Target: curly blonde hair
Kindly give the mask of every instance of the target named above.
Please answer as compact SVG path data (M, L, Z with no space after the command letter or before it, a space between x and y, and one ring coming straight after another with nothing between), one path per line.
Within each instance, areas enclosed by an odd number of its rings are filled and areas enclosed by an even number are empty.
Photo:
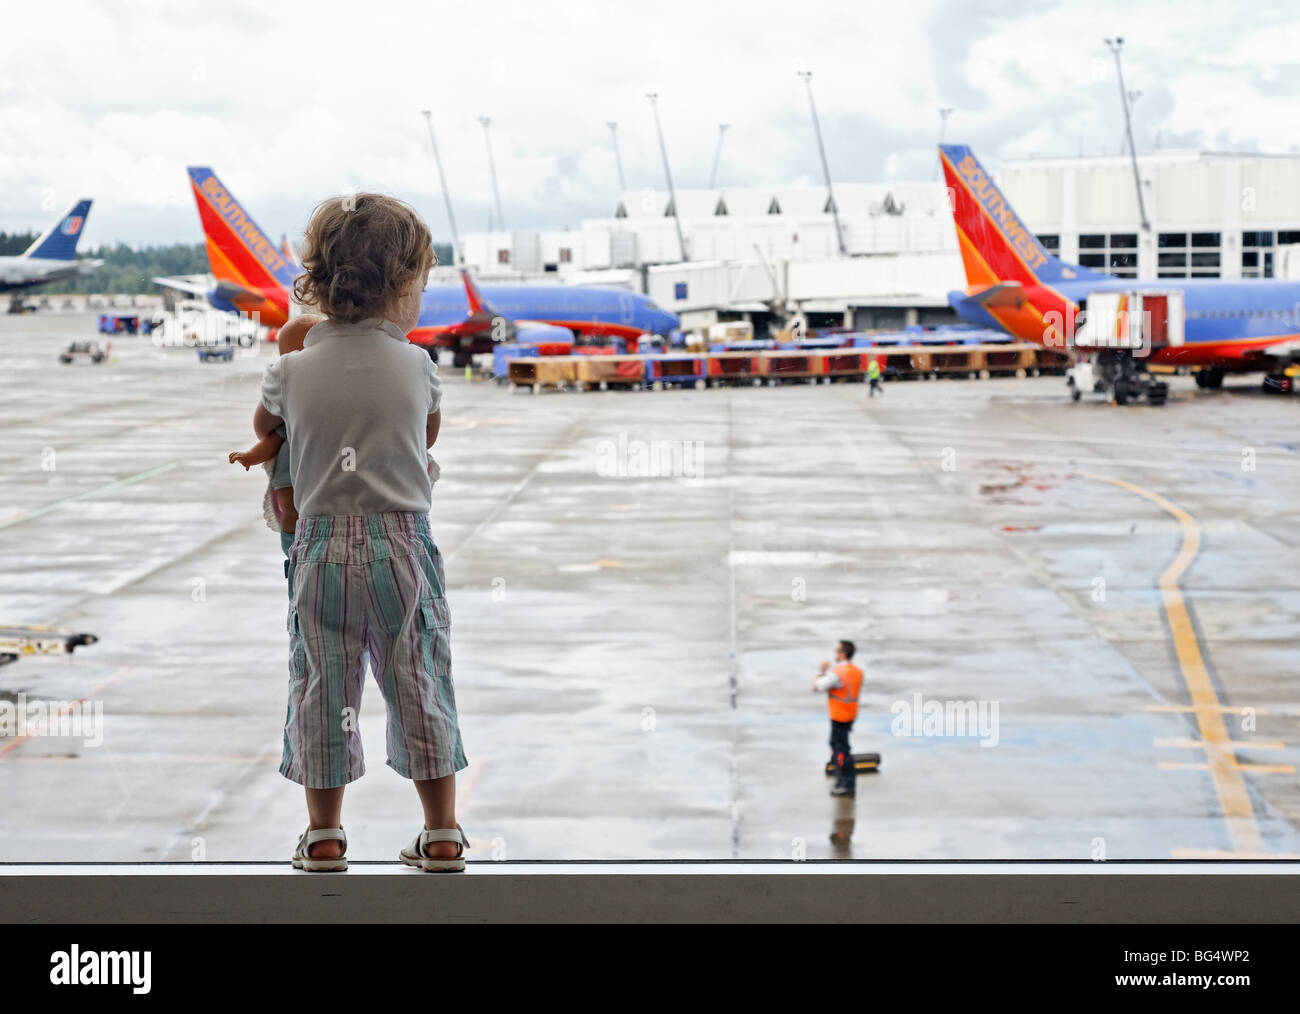
M305 232L302 260L303 272L294 282L294 298L333 319L350 323L385 314L415 278L422 278L437 261L428 227L411 205L389 196L369 192L327 199L315 208Z

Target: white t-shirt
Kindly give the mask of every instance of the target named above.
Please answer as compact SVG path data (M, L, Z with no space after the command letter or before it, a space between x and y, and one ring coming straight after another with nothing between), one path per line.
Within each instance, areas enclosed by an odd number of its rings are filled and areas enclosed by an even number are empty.
M442 394L436 366L424 350L412 344L393 322L373 317L355 324L326 320L309 330L302 350L282 355L265 369L260 396L265 409L286 421L294 498L300 516L372 514L391 511L429 512L432 492L427 468L426 417L438 410Z

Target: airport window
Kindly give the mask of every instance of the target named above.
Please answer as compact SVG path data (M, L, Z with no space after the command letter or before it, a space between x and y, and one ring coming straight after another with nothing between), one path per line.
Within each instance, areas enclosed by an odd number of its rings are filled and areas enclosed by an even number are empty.
M223 130L274 131L279 103L240 108L239 88L213 75L199 107L173 75L123 74L187 43L186 23L131 3L74 49L58 4L16 5L9 32L29 62L103 81L91 116L74 88L41 89L41 117L8 117L1 265L0 353L6 368L0 608L0 921L36 924L7 962L6 985L104 984L158 967L155 996L219 995L293 964L275 943L302 921L369 922L365 948L401 946L405 921L828 923L965 921L950 941L872 926L860 942L934 966L981 915L1019 933L948 973L1044 996L1190 982L1286 988L1257 955L1300 910L1300 681L1300 570L1281 544L1297 534L1300 357L1300 153L1276 118L1300 99L1286 15L1217 18L1210 4L1172 31L1045 4L1058 62L1089 74L1042 74L1021 88L987 80L1024 41L1025 15L934 28L931 4L898 5L883 26L907 70L872 90L892 108L955 61L964 65L910 103L914 129L860 141L863 74L835 73L824 10L781 19L783 50L805 55L734 103L754 55L739 17L697 33L650 4L619 7L610 33L672 60L672 82L646 80L644 61L592 58L589 39L568 31L535 72L567 128L501 97L451 106L437 85L482 77L478 47L445 47L384 117L364 89L297 89L299 120L329 123L347 151L398 147L419 172L358 174L406 204L347 218L349 248L319 274L326 312L366 250L387 255L378 275L402 275L394 233L427 236L441 263L415 280L401 329L389 323L360 380L352 341L319 387L280 385L294 448L252 431L306 322L287 319L292 275L340 204L337 175L178 141ZM386 45L391 16L377 6L341 22L259 4L258 49L319 48L337 69ZM170 142L114 144L114 173L66 156L50 123L76 122L80 150L101 148L143 109L167 114ZM536 48L536 20L465 6L445 30ZM438 372L454 413L429 449L413 444ZM228 263L267 269L231 313ZM211 967L209 923L236 927L219 977ZM229 43L242 5L224 4L206 37ZM123 932L58 926L85 904L85 919L131 921ZM298 976L338 996L364 976ZM18 89L31 77L14 58L0 80ZM667 148L686 211L669 203ZM1248 71L1216 74L1225 47ZM810 980L798 947L781 964ZM282 923L258 940L238 923ZM1093 922L1087 935L1037 926ZM1288 285L1258 286L1274 264ZM314 568L346 552L358 566Z
M1081 266L1099 269L1120 277L1137 277L1137 260L1135 236L1131 234L1080 234L1079 239L1080 254L1078 260Z
M1242 278L1272 277L1272 247L1275 234L1271 231L1248 231L1242 233ZM1278 234L1279 239L1291 234L1284 232Z
M1160 233L1158 239L1158 266L1164 270L1160 277L1179 277L1171 269L1181 266L1189 268L1182 276L1218 277L1221 264L1219 249L1210 249L1218 246L1220 233Z

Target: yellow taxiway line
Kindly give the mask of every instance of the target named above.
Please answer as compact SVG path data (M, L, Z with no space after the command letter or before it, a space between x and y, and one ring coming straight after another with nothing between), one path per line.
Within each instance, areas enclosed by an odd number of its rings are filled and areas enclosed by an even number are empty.
M1285 750L1285 744L1280 741L1232 741L1231 748L1236 751L1245 750ZM1202 741L1190 738L1157 738L1152 742L1156 748L1200 748L1204 745Z
M128 665L123 665L107 678L96 686L86 695L68 703L53 717L52 721L56 721L71 712L73 708L97 697L103 690L116 683L126 674L130 672L135 667ZM25 733L15 737L0 745L0 760L4 758L32 738L33 733Z
M1123 479L1084 472L1087 478L1117 486L1151 501L1178 520L1183 538L1178 554L1160 575L1158 582L1180 672L1188 692L1207 762L1203 767L1209 770L1228 830L1234 853L1263 853L1262 839L1243 773L1255 767L1239 764L1233 752L1243 744L1231 741L1223 716L1225 710L1214 689L1179 582L1199 551L1201 536L1199 523L1188 511L1162 496ZM1187 765L1162 762L1159 767L1166 770L1187 770Z

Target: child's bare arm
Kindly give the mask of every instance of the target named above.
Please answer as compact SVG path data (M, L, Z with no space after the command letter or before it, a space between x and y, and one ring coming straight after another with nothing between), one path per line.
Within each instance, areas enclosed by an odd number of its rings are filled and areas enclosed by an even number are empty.
M253 423L255 433L259 440L264 439L284 423L282 418L274 415L259 401L255 410Z
M426 425L426 449L431 448L436 441L440 428L440 408L439 410L427 416Z
M231 452L229 456L229 462L242 464L247 471L252 465L262 464L275 458L285 439L274 431L262 438L246 452Z

